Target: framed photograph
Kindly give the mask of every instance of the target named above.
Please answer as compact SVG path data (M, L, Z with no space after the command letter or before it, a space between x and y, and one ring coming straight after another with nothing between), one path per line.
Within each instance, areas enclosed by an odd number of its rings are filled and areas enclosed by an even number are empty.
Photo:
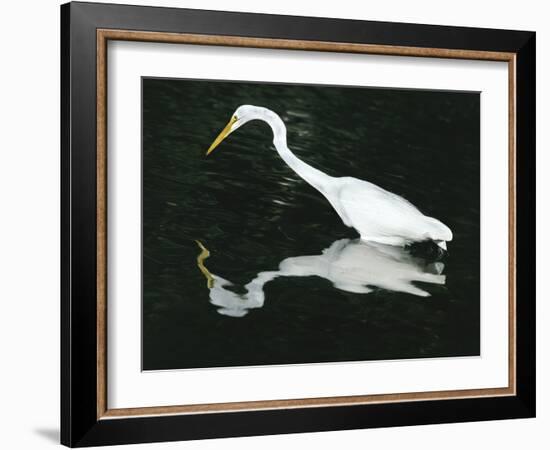
M62 114L61 441L70 447L531 417L535 415L535 32L82 3L61 6Z

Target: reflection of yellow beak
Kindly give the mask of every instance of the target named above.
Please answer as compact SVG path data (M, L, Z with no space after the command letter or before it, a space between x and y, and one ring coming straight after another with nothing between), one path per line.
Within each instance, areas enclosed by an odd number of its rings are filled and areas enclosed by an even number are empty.
M200 241L197 240L195 241L201 250L201 252L197 258L197 265L200 270L207 279L207 285L208 289L212 289L214 286L215 279L209 271L204 265L204 260L210 256L210 252L203 245Z
M237 116L233 116L228 123L216 138L213 142L209 148L206 153L206 155L209 155L232 131L231 129L233 125L237 120Z

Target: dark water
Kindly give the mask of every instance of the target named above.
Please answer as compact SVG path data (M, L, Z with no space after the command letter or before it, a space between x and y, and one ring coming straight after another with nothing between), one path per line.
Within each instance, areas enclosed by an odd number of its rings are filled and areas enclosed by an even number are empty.
M479 355L479 95L475 93L214 82L183 80L143 79L143 369L161 369ZM323 196L296 175L280 158L273 147L271 131L265 123L250 122L231 135L207 158L206 150L240 104L264 105L280 115L288 128L288 145L300 159L333 176L352 176L372 182L411 201L425 214L447 223L455 235L443 260L436 262L429 249L404 250L362 246L355 231L345 226ZM203 273L196 264L200 251L198 239L211 254L203 263L208 272ZM338 271L333 261L344 262L344 270ZM365 292L357 292L362 281L366 283Z

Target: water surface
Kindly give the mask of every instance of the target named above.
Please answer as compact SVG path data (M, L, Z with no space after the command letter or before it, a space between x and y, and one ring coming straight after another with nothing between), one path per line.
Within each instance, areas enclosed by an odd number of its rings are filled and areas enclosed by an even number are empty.
M155 79L144 78L143 83L143 362L144 370L479 355L479 93ZM240 104L254 104L270 108L281 116L288 129L288 146L300 158L331 176L351 176L370 181L407 199L427 215L438 218L450 227L455 235L445 259L437 260L430 248L407 250L359 244L355 230L345 227L326 199L289 169L273 148L270 128L262 122L250 122L229 137L207 159L204 152ZM197 240L209 252L207 259ZM203 269L196 261L201 252Z

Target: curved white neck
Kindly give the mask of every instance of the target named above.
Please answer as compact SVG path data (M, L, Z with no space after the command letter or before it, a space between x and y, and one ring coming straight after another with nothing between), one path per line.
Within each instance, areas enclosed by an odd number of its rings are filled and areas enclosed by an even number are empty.
M277 151L286 164L298 174L303 179L322 193L326 193L331 181L333 177L329 176L299 159L287 146L287 134L285 124L277 114L266 108L262 108L261 114L256 119L265 121L271 128L273 132L273 143Z

